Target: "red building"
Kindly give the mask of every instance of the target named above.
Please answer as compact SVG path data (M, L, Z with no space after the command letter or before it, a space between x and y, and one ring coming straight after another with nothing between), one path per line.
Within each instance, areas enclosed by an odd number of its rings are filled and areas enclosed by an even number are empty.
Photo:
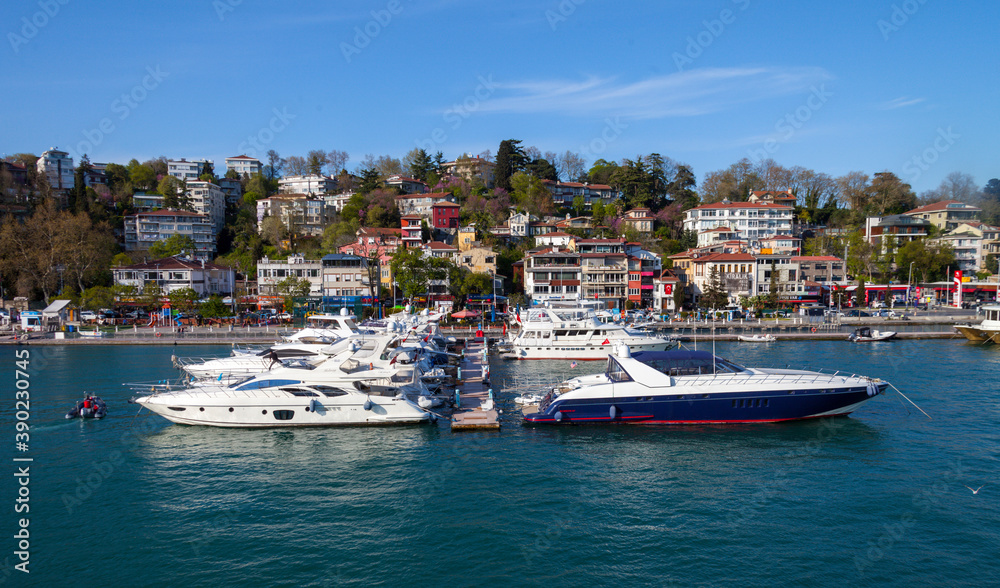
M459 222L460 205L456 203L443 201L445 202L438 202L432 205L432 216L433 228L438 229L445 229L458 228Z
M422 217L415 215L406 215L401 218L402 240L405 247L410 247L419 246L423 243L422 234Z

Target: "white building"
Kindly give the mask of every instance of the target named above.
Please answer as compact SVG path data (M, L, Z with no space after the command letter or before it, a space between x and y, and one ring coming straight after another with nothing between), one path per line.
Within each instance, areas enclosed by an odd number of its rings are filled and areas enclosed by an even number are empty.
M761 238L791 234L793 211L792 207L763 202L759 203L722 201L693 208L687 211L683 226L685 230L692 230L698 233L718 228L727 228L735 231L742 240L755 241Z
M246 176L251 177L263 171L263 165L258 159L242 155L227 158L225 159L226 171L232 170L238 173L242 177Z
M285 260L269 260L266 256L257 262L257 273L258 291L261 296L280 296L275 286L279 282L290 277L310 281L310 296L322 296L323 286L323 268L320 260L306 260L301 254L292 254Z
M182 158L179 160L168 160L167 164L168 168L168 175L172 176L180 180L185 181L197 180L206 170L207 165L214 165L213 160L197 160L189 161Z
M45 175L50 185L53 190L68 190L74 187L74 169L73 160L67 152L57 150L56 148L52 148L41 155L36 163L36 168L39 173Z
M186 185L186 193L195 212L208 216L212 223L216 234L224 228L225 218L226 195L217 184L198 180L187 180Z
M197 261L176 256L139 264L117 267L113 269L115 285L134 286L140 294L148 284L157 283L165 297L177 289L192 288L201 298L213 295L223 295L232 293L235 280L235 273L231 268L204 261Z
M286 176L279 179L279 192L285 194L323 194L335 192L337 187L337 180L333 177L311 174L313 175L296 175Z
M194 241L195 251L189 253L199 261L214 259L216 251L216 233L210 219L205 215L187 211L161 209L149 212L143 212L124 218L124 229L125 247L126 251L147 250L158 241L164 241L175 234L189 237Z
M257 201L257 209L258 231L264 218L268 216L280 218L283 224L290 229L294 227L299 234L322 235L323 231L328 223L328 214L326 205L323 199L311 197L307 194L278 194Z

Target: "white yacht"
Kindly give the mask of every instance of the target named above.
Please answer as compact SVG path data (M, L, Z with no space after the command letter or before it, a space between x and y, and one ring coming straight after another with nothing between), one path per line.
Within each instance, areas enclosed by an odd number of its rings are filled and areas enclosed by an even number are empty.
M180 424L228 427L252 427L364 425L399 424L416 423L430 420L431 414L423 410L412 401L395 395L385 396L373 390L363 391L356 388L338 387L292 379L256 379L227 386L204 386L153 393L131 400L171 421Z
M508 353L503 354L504 359L540 359L605 360L616 344L625 344L637 351L664 351L675 345L671 339L638 332L613 323L604 323L599 320L593 308L577 306L560 307L556 305L531 308L523 311L520 331L511 338Z
M979 324L955 325L955 328L970 341L982 343L990 342L993 343L1000 343L1000 305L996 304L982 306L982 310L985 314L984 320Z

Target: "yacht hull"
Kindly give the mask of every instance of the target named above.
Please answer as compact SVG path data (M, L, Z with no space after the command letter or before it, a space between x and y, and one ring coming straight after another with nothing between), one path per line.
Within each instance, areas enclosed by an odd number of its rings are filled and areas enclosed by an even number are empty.
M364 397L339 402L292 399L285 402L276 402L272 399L235 399L228 403L220 404L209 400L172 398L169 394L136 399L136 403L176 424L240 428L309 427L330 426L370 426L419 423L429 421L431 415L409 401L395 398L373 398L366 411Z
M568 345L564 347L551 345L546 346L522 345L514 344L509 355L509 359L527 360L568 360L589 361L606 360L609 354L613 353L613 345L609 344L603 345ZM630 348L636 351L664 351L674 346L670 341L645 344L630 344Z
M668 393L643 396L568 399L564 401L557 399L537 413L525 415L525 422L533 424L610 423L633 424L700 424L723 423L765 423L845 415L854 411L864 402L884 391L889 384L882 382L868 385L861 383L848 388L783 390L740 390L706 393L693 388L675 387Z

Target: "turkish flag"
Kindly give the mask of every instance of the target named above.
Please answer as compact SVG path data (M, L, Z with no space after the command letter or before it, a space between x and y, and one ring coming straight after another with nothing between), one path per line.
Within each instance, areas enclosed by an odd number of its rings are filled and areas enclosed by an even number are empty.
M672 284L665 284L665 294L668 295L672 294Z
M610 343L609 339L606 338L602 343L601 345L606 345Z

